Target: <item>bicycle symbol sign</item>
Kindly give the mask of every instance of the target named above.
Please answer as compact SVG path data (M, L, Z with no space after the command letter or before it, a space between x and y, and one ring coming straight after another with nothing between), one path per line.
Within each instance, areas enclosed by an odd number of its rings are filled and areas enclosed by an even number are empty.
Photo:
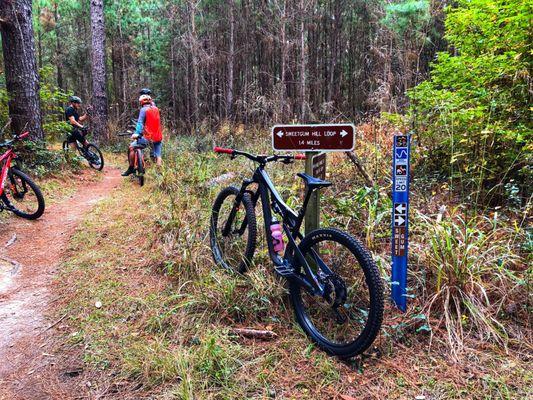
M408 220L409 198L409 169L410 139L408 135L397 135L394 137L393 164L393 199L392 222L392 239L391 243L392 251L392 274L391 278L392 286L392 298L394 302L400 310L405 311L407 303L407 262L408 240Z

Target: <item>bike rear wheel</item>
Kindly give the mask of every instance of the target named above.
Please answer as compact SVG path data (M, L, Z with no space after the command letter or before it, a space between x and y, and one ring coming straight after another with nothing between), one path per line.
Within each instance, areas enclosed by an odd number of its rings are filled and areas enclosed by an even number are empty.
M330 354L344 358L348 358L362 353L372 344L379 332L383 316L383 287L379 272L369 252L354 238L338 229L319 229L308 234L298 246L326 291L326 296L312 295L294 281L290 285L290 295L297 321L312 340L321 348ZM318 267L320 259L335 274L328 276Z
M249 195L245 194L238 205L236 199L240 192L238 188L231 186L222 190L217 197L213 205L210 228L210 240L212 253L216 263L233 272L244 273L249 267L255 251L257 236L257 227L254 207ZM227 226L229 231L225 232Z
M45 208L45 203L44 198L40 189L35 182L24 173L15 168L11 168L8 173L8 177L4 188L4 192L1 197L7 208L18 216L30 220L34 220L42 216Z
M104 160L103 155L100 150L97 146L93 144L89 144L85 150L84 156L87 160L91 168L101 171L104 166Z

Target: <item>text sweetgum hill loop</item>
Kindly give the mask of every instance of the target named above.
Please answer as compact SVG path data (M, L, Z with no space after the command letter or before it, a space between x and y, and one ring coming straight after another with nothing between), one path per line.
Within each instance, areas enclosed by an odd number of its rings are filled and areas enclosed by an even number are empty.
M307 151L348 151L353 150L355 142L355 127L350 124L332 125L299 125L273 126L272 133L273 148L276 150L288 151L292 150Z

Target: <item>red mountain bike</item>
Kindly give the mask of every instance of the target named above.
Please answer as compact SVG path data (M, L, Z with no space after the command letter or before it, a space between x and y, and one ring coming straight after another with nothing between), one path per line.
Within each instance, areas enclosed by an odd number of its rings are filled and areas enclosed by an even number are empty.
M144 186L145 180L145 175L146 167L145 169L144 148L147 146L134 146L134 169L135 171L133 175L138 181L140 186ZM121 133L116 134L121 137L130 137L134 132L129 130Z
M12 161L17 157L13 150L13 144L29 136L29 132L25 132L4 143L0 144L0 148L7 148L6 152L0 156L0 164L1 168L0 177L0 212L5 209L25 219L34 220L38 218L43 214L45 207L45 202L41 191L37 185L24 173L16 166L12 166Z

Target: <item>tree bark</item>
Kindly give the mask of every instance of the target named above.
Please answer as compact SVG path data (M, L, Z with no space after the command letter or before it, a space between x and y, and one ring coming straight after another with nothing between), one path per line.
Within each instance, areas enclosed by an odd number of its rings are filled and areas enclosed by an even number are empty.
M300 68L300 119L302 123L305 123L307 119L307 97L306 92L307 60L307 51L305 37L305 27L306 15L307 11L306 9L305 0L300 0Z
M32 0L0 0L0 29L5 69L6 88L9 96L8 107L12 122L11 126L14 133L19 133L28 129L33 139L44 139L42 124L39 94L39 79L35 56L34 31L32 21Z
M92 48L91 52L92 66L92 81L93 103L93 114L92 118L93 128L93 135L98 140L104 137L107 128L108 112L108 106L106 90L105 39L105 26L103 8L103 0L91 0L90 5Z
M231 119L233 115L232 116L233 104L233 92L234 70L234 30L235 26L234 9L234 0L228 0L229 14L229 26L230 30L229 35L229 47L228 66L227 87L226 110L226 118Z
M282 2L282 6L280 18L280 31L281 53L281 80L280 103L280 111L278 117L282 123L286 120L285 112L286 108L285 106L286 96L286 68L288 53L288 45L286 37L286 23L287 11L286 9L287 5L285 0Z
M197 3L193 0L189 0L189 15L190 21L189 34L191 50L192 78L192 91L191 106L192 122L195 129L198 118L198 101L199 89L198 46L196 27L196 13Z
M56 41L56 55L55 59L57 72L57 82L58 86L61 90L66 91L63 81L63 74L62 65L63 61L62 56L62 49L60 35L60 27L59 23L60 17L58 11L58 0L54 4L54 20L56 28L55 27Z

